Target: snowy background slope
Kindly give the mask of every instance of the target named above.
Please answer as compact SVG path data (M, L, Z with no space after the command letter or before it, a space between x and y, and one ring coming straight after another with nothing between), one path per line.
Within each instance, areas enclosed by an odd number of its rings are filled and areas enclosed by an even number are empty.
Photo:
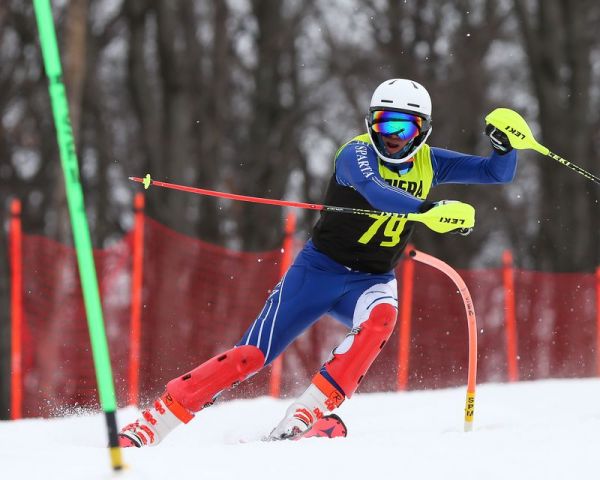
M173 432L160 446L152 449L129 449L123 452L129 469L117 475L110 471L107 451L103 447L105 436L103 415L95 415L46 420L26 420L15 422L0 422L0 478L31 479L191 479L364 479L394 478L405 479L600 479L600 379L581 380L559 380L499 385L481 385L477 391L474 433L462 433L465 388L431 391L357 395L340 408L339 413L348 426L349 437L345 439L308 439L298 442L263 443L257 440L279 420L289 401L263 398L222 403L204 411L189 425ZM137 413L132 409L119 411L119 424L133 419Z

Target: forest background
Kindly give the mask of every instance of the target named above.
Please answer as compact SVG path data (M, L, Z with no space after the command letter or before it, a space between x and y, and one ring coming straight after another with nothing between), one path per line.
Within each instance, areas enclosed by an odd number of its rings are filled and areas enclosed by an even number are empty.
M126 178L151 173L154 179L241 194L322 203L337 147L364 130L364 117L373 88L387 78L409 78L426 85L433 99L433 131L429 144L484 156L492 150L483 132L485 114L499 106L514 108L526 117L540 143L593 173L600 173L600 1L586 0L58 0L53 3L93 245L101 249L120 239L133 225L133 196L140 187ZM461 268L498 267L503 249L512 249L517 267L556 272L593 272L600 263L600 188L548 158L522 150L516 180L508 186L443 186L433 191L431 199L459 199L473 204L477 210L477 227L469 237L442 236L419 227L413 241L419 248ZM23 231L72 244L66 197L32 3L21 0L3 0L0 4L0 262L0 325L7 325L9 314L9 271L7 255L8 207L13 197L23 201ZM254 205L156 189L147 198L146 213L174 230L231 248L252 251L274 249L282 242L284 210L276 207ZM299 211L299 238L307 239L317 214ZM2 350L7 349L6 330L2 329Z

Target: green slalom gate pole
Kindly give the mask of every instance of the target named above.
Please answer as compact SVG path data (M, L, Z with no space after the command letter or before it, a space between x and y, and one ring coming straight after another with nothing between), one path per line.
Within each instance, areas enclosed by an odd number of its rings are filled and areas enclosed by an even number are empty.
M50 0L34 0L34 5L44 63L49 82L49 89L60 154L61 163L64 174L68 204L77 257L95 369L99 392L101 406L105 413L108 429L110 456L113 469L120 470L123 466L118 440L115 411L116 403L112 373L105 331L90 235L86 215L82 188L80 183L78 163L71 124L65 87L62 78L62 70L51 7Z

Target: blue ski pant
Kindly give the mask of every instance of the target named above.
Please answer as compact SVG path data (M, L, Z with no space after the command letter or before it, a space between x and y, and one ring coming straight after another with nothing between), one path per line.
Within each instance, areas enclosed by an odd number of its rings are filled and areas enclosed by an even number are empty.
M237 345L252 345L258 347L265 356L265 366L271 362L284 351L286 347L324 314L329 314L350 329L357 326L368 318L368 312L378 303L388 303L397 308L397 290L394 272L376 274L354 271L336 262L316 249L310 240L298 255L293 264L272 291L259 315L245 333Z

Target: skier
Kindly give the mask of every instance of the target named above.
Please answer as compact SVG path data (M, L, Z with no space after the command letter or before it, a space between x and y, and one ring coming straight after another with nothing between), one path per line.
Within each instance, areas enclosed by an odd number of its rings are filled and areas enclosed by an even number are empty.
M191 371L168 382L165 393L143 412L139 420L121 429L120 440L123 447L157 445L174 428L191 420L197 412L212 404L221 392L253 375L276 358L290 343L327 312L348 327L349 333L316 374L305 391L287 410L283 419L271 432L269 440L299 438L319 419L331 412L355 392L360 382L390 336L397 317L397 288L394 270L414 228L413 223L389 214L373 215L353 215L323 211L310 239L267 299L263 309L235 347L207 361ZM417 82L404 79L391 79L378 86L373 94L366 120L367 133L357 136L342 146L336 153L334 170L325 197L325 204L400 213L424 212L436 207L436 203L426 199L431 187L445 183L506 183L512 181L516 170L517 156L505 134L490 125L486 125L485 134L489 136L494 152L488 157L473 156L429 146L426 142L431 132L431 101L427 90ZM471 229L459 229L457 233L468 234Z

